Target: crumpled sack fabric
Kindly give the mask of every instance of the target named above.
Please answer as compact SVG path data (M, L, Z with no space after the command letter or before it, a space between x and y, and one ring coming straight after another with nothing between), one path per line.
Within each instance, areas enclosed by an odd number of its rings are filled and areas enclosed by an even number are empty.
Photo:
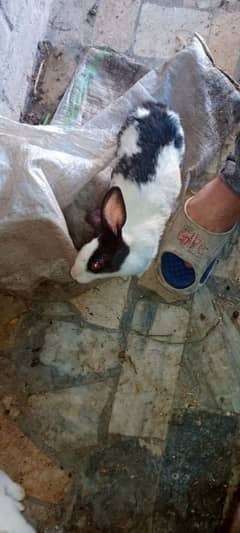
M74 76L72 81L58 108L50 126L31 126L0 117L0 240L1 244L0 267L0 288L12 291L31 291L44 280L65 284L71 283L69 272L79 247L91 237L92 229L85 220L86 213L99 206L102 197L109 185L111 169L114 161L117 133L129 113L142 101L155 98L162 101L180 114L186 137L186 153L183 166L183 183L187 184L187 176L197 179L220 149L240 118L240 94L238 84L216 66L206 45L200 36L195 35L191 45L179 52L170 60L151 70L111 51L91 48L86 53Z

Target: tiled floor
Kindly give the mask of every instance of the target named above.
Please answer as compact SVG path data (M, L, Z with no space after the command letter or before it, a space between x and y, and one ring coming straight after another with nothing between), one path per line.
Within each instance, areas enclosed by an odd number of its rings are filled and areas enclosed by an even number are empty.
M216 274L207 287L189 300L170 304L164 301L160 288L149 272L140 280L114 280L86 292L84 296L27 300L1 296L0 353L0 465L25 485L28 495L26 507L27 515L38 527L40 532L89 533L104 532L165 533L213 533L219 530L225 502L239 481L240 360L240 259L238 243L228 260L219 264ZM81 2L60 0L54 7L47 36L53 43L77 50L79 43L110 46L145 62L168 57L195 31L199 31L208 42L220 66L238 78L240 59L240 2L236 0L159 0L148 2L140 0L101 0L95 4L88 0Z

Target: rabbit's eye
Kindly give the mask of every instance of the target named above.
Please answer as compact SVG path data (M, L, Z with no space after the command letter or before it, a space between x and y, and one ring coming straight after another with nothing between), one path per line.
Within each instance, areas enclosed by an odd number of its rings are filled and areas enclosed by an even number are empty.
M102 260L96 260L98 261L94 261L91 265L91 270L95 273L96 273L102 270L102 269L104 265L104 261Z

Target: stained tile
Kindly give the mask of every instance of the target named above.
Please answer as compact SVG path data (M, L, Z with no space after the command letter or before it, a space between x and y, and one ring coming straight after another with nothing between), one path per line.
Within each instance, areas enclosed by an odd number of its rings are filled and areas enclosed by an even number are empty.
M211 411L240 413L240 358L239 354L240 336L240 332L235 320L230 318L227 313L219 308L218 316L216 325L209 325L207 320L199 320L199 330L198 328L199 341L196 337L188 340L184 352L176 388L174 403L176 408L189 408L193 409L200 408ZM196 306L197 315L200 307Z
M95 6L93 0L84 0L84 2L77 2L74 0L68 0L67 4L64 0L60 0L57 2L53 2L52 9L50 15L50 17L47 37L51 43L71 48L77 43L82 46L87 46L91 44L92 40L92 22L88 15L89 11ZM98 3L96 2L96 12ZM93 16L93 23L95 17Z
M185 339L189 320L189 314L187 310L180 306L169 305L160 303L158 306L154 321L150 330L149 335L159 340L164 339L171 344L183 343Z
M207 286L201 288L193 297L191 317L189 326L188 331L188 340L189 342L193 341L195 343L200 341L207 337L212 330L220 323L221 317L219 310L209 289L208 290Z
M183 1L185 0L152 0L153 3L165 7L173 7L171 8L178 7L182 7L183 5Z
M93 383L63 390L30 396L25 411L25 418L36 438L39 438L46 444L55 451L64 453L67 448L69 454L71 449L73 453L83 446L97 444L98 440L98 433L100 418L112 390L113 383L110 379L105 382Z
M215 274L219 277L225 280L230 280L230 281L240 283L240 271L239 267L240 261L240 243L239 232L237 229L235 240L236 241L233 246L229 253L228 257L220 260L216 269Z
M119 332L109 329L104 330L87 325L72 311L67 316L56 311L54 319L54 307L49 309L48 315L39 313L42 308L38 306L38 314L33 316L30 314L25 321L20 340L14 354L19 390L23 389L29 393L43 392L54 390L56 386L59 388L74 385L90 379L94 380L106 377L106 373L117 372L120 366L119 357L122 347ZM7 365L1 365L7 372Z
M159 457L152 454L147 448L140 446L137 439L122 439L110 442L107 446L94 451L85 462L81 477L80 492L74 508L71 524L71 532L79 524L77 531L84 533L88 531L113 531L117 533L124 531L143 533L150 533L151 515L155 498L155 494L161 461ZM80 524L79 521L79 509L81 509Z
M66 501L60 504L48 504L39 500L32 498L26 498L24 501L24 513L28 520L33 524L37 531L42 531L48 533L64 533L64 527L62 527L68 508Z
M0 468L5 471L16 481L23 485L27 494L44 502L52 503L56 503L62 500L71 487L72 483L67 472L54 464L48 456L44 453L26 436L20 430L15 423L6 416L0 415Z
M117 333L100 330L93 330L86 327L82 327L75 323L70 322L56 321L51 324L47 329L45 333L45 337L43 346L39 354L40 362L46 367L55 369L60 375L73 377L84 376L92 372L97 373L102 373L107 370L115 367L119 365L119 361L118 356L120 349Z
M2 294L0 297L1 317L0 318L0 350L8 352L13 348L15 341L16 336L23 318L27 310L27 306L23 300L19 298L14 298L13 296L9 296Z
M226 416L208 413L204 411L196 411L192 413L186 412L176 413L170 423L166 449L163 457L157 497L155 504L155 514L153 524L153 533L164 532L182 533L187 532L214 533L219 527L223 510L223 504L230 474L232 449L236 431L236 419L232 416Z
M153 305L144 301L138 303L133 321L135 332L130 334L119 383L113 406L109 429L110 433L130 436L153 437L164 441L166 437L168 422L171 411L176 381L180 365L183 348L183 342L188 323L188 314L186 310L176 307L171 307L166 304L161 304L156 310ZM149 331L149 337L147 336L146 327Z
M209 45L217 65L226 70L229 74L234 75L235 70L239 59L240 37L239 33L240 15L238 12L230 13L220 9L218 14L214 19L211 31Z
M82 317L89 322L108 328L118 328L121 317L126 300L129 286L129 281L124 281L120 279L112 279L99 286L84 293L78 297L72 300L73 305L80 311Z
M133 40L135 24L140 6L140 0L123 0L120 2L109 2L108 0L104 0L100 3L100 7L97 16L94 34L94 43L98 46L108 46L117 51L126 52L131 46Z
M195 8L207 10L217 8L215 7L219 7L219 0L184 0L184 7Z
M139 56L152 57L170 57L175 53L177 45L177 37L187 41L191 38L193 33L197 31L207 40L209 36L211 15L206 11L200 11L193 9L164 7L149 3L145 3L142 8L138 27L136 35L136 41L134 47L134 53ZM168 28L168 31L163 31L164 28Z

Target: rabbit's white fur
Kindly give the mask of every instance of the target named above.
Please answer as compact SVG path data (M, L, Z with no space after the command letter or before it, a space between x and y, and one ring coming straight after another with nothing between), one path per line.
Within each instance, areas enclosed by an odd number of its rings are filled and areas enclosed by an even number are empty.
M24 509L24 505L20 502L24 499L25 494L23 488L18 484L12 481L7 474L0 470L0 533L36 533L32 526L29 525L21 513Z

